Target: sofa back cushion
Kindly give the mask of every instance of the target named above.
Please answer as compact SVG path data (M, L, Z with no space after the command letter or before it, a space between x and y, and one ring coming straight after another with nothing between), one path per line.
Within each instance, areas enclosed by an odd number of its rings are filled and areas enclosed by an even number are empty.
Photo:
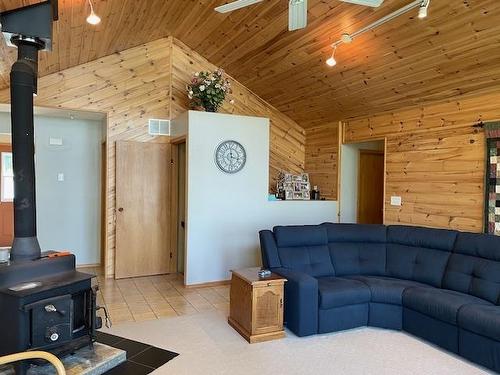
M306 273L313 277L330 276L334 276L335 272L331 261L328 246L328 240L326 228L319 226L279 226L274 228L274 232L278 254L282 267Z
M274 234L271 230L261 230L259 233L260 244L261 248L262 263L264 267L268 269L281 267L281 263L279 257Z
M456 231L404 226L389 226L387 232L387 276L416 281L428 284L437 287L441 287L445 269L456 239L457 235Z
M500 237L485 234L459 233L451 256L446 269L443 284L444 288L470 294L486 300L499 305L500 289Z
M326 223L321 225L326 228L328 237L328 245L332 262L337 276L350 275L384 275L386 264L386 227L382 225L340 224Z

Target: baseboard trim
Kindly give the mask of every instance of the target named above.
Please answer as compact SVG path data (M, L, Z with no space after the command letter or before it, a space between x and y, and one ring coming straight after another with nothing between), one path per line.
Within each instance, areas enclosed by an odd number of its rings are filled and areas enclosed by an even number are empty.
M80 264L76 266L77 269L88 268L97 268L101 267L101 265L100 263L96 263L94 264Z
M192 288L205 288L212 287L229 285L231 281L232 280L222 280L220 281L209 282L203 283L193 284L185 285L185 288L189 289Z

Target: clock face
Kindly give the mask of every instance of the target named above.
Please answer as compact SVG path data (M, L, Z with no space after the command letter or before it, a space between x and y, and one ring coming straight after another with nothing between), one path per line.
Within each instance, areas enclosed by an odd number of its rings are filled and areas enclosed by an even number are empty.
M215 153L215 161L217 165L220 170L226 173L233 174L238 172L242 170L245 165L246 161L246 152L243 146L238 142L232 140L228 140L221 143L217 146Z

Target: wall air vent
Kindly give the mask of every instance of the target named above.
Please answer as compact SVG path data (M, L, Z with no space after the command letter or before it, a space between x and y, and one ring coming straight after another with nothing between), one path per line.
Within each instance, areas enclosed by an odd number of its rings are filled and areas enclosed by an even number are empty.
M149 119L149 134L151 135L158 136L160 135L169 136L171 131L171 122L170 120L160 119Z

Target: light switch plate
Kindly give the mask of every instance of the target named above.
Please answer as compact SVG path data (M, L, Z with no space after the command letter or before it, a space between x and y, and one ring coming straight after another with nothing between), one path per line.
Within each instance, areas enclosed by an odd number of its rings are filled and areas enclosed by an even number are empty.
M391 196L391 205L394 206L402 206L402 200L401 196Z
M50 137L49 139L49 143L50 145L61 146L63 145L63 141L62 138L58 138Z
M57 177L59 182L63 182L65 177L64 174L65 173L58 173L58 176Z

